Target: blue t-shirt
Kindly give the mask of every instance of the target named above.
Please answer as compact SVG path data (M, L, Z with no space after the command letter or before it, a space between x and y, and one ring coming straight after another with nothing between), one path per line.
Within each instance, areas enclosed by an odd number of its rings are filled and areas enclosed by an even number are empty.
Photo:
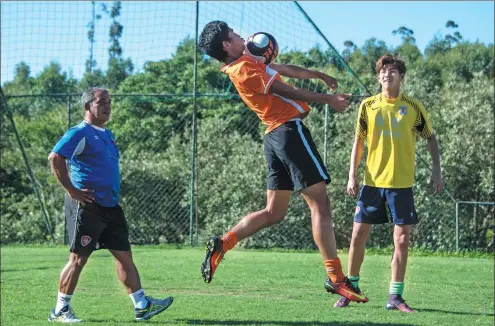
M108 129L100 128L84 121L76 126L68 130L55 146L52 151L64 157L69 161L70 167L70 178L73 185L78 189L91 189L95 191L94 195L96 203L106 207L112 207L118 204L120 188L119 152L114 140L114 136Z

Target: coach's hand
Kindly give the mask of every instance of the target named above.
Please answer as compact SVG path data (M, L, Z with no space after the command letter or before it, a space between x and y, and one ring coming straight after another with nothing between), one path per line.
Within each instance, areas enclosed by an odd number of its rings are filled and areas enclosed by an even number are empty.
M441 174L442 173L438 170L434 169L432 172L432 174L429 181L430 186L432 186L433 190L433 192L435 195L440 193L443 189L443 182Z
M321 75L321 80L328 86L331 91L334 91L338 86L338 81L334 78L330 76L323 73Z
M347 188L347 191L348 195L355 197L357 195L359 187L359 183L356 177L354 176L349 176Z
M336 94L334 95L330 95L328 103L331 106L334 111L339 112L344 112L346 109L350 104L350 102L351 94Z
M88 189L80 189L74 188L67 192L71 198L81 203L92 203L94 200L94 190Z

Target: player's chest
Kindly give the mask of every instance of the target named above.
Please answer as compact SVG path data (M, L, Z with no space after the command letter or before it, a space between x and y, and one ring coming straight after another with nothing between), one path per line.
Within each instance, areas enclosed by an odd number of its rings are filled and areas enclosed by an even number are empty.
M83 154L105 160L109 158L118 160L120 156L119 151L115 142L111 137L97 133L91 134L86 137L86 146Z
M372 105L369 109L367 113L368 118L368 122L372 127L379 128L408 129L413 129L417 114L414 109L410 106L400 103L398 104L376 105Z

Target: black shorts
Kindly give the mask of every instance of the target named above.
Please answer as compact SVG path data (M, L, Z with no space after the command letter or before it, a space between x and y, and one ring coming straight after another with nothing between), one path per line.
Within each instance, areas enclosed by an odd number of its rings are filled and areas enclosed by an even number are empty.
M410 225L417 224L419 221L415 208L412 188L378 188L364 185L361 190L355 212L354 221L359 223L374 224L381 224L389 222L387 215L386 206L388 207L393 223L397 225Z
M70 245L70 251L84 257L89 257L94 250L103 248L120 251L130 251L128 227L123 210L119 204L113 207L105 207L95 203L87 203L83 205L66 195L65 198L64 208Z
M268 166L267 190L294 190L298 191L323 181L330 184L330 179L323 162L313 141L309 130L303 125L302 120L298 120L286 122L280 126L264 136L264 151Z

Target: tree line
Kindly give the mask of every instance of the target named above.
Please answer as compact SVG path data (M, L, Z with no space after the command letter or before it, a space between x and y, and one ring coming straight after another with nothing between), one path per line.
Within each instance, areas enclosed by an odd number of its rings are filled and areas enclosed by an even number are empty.
M189 239L189 226L193 99L185 94L192 94L194 68L194 39L184 38L171 58L145 64L141 72L135 73L131 58L124 59L119 39L124 29L117 21L120 8L116 1L111 8L101 8L113 21L110 31L108 70L96 69L96 58L89 56L84 75L79 79L72 77L57 62L50 62L37 76L32 76L29 66L24 61L16 65L14 79L1 85L6 95L79 93L91 86L109 87L111 94L140 94L142 95L113 97L113 116L110 125L122 153L122 200L131 224L131 235L135 243L186 243ZM450 20L446 25L452 31L443 37L434 36L422 54L416 45L413 31L404 25L391 32L401 38L401 44L393 48L377 38L370 38L359 47L349 40L344 43L345 49L338 56L331 50L316 46L307 51L288 51L280 54L276 60L323 71L338 78L341 90L365 94L362 87L343 65L348 64L371 94L380 90L374 69L376 60L385 53L399 54L408 66L403 90L422 102L429 114L440 143L443 172L448 191L457 200L494 201L493 175L494 85L494 45L464 41L456 23ZM220 64L198 53L198 94L210 94L197 98L197 160L193 227L199 238L221 233L249 211L259 209L264 203L264 185L266 171L261 142L264 129L236 95L235 89L219 70ZM34 172L58 239L63 235L63 193L50 173L46 157L57 140L67 128L67 106L69 101L72 126L81 121L83 113L77 98L39 96L24 98L8 98L8 102ZM2 243L47 241L48 237L32 186L23 165L12 129L2 109L2 123L0 180L2 196ZM307 120L321 152L327 135L328 166L334 183L329 187L339 245L346 248L350 238L354 200L343 195L341 187L345 187L358 103L355 103L346 114L330 114L325 130L323 107L316 105ZM416 200L424 223L412 237L416 245L431 249L453 249L455 229L455 205L445 196L433 200L423 184L429 175L427 166L418 162ZM312 248L309 214L303 202L294 198L287 220L275 232L263 233L243 243L246 247L265 247ZM494 209L480 209L473 215L472 209L463 215L460 241L464 248L485 248L491 241ZM371 241L374 246L390 246L388 228L378 228ZM289 81L297 86L324 92L322 83ZM420 140L417 153L429 163L426 147ZM88 24L88 41L94 35ZM165 94L152 97L145 94ZM308 239L302 246L300 239Z

